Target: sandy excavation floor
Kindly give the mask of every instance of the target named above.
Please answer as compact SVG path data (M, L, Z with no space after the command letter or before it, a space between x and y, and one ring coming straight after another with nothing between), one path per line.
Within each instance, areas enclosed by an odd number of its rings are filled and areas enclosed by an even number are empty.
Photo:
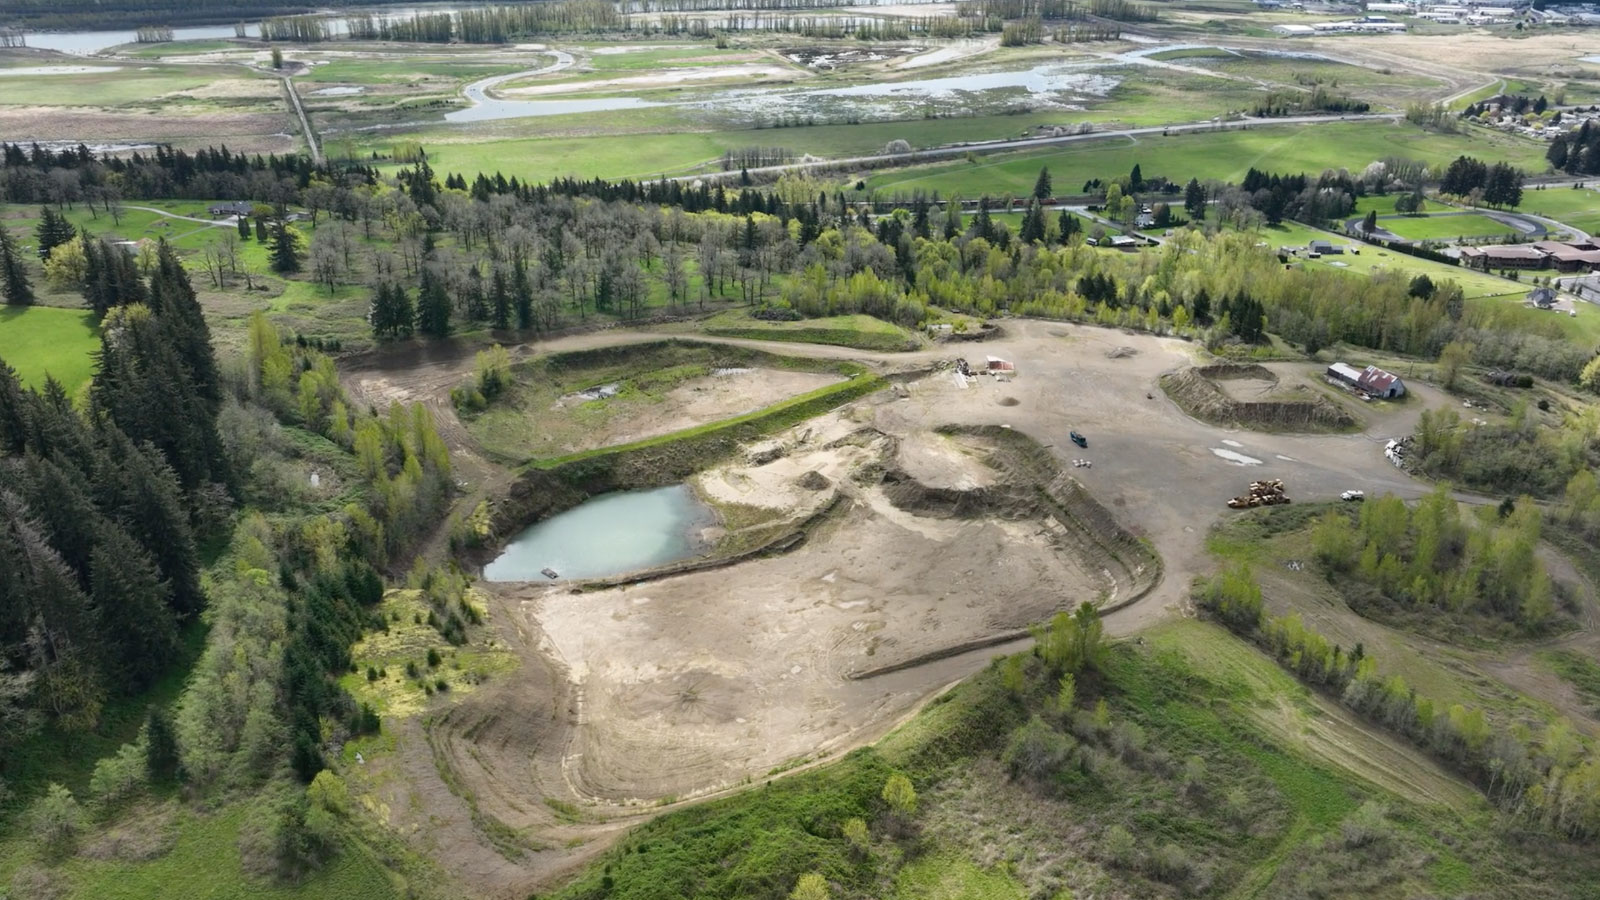
M843 489L843 507L794 552L711 571L579 594L542 584L488 585L497 638L523 659L520 668L455 703L423 739L415 722L381 776L387 810L429 810L413 832L483 896L525 897L602 848L625 824L658 812L657 798L705 796L818 753L835 754L878 737L940 690L1021 643L963 649L966 642L1003 634L1104 590L1107 571L1058 547L1044 519L936 518L894 507L877 484L855 484L846 476L875 446L825 446L866 427L896 439L892 464L923 484L971 491L995 479L981 446L930 434L940 424L1005 425L1035 438L1127 528L1146 538L1162 558L1164 577L1151 593L1106 617L1108 633L1125 634L1186 611L1189 581L1210 568L1203 537L1230 497L1255 478L1284 477L1295 500L1328 498L1349 487L1419 497L1426 489L1383 461L1383 440L1410 432L1422 409L1448 401L1420 384L1408 404L1372 417L1368 433L1349 435L1265 434L1212 427L1184 416L1156 386L1159 375L1193 364L1191 346L1180 341L1051 323L1007 322L1005 334L977 351L1016 361L1019 376L1005 384L983 376L961 389L948 371L927 370L973 348L936 348L911 354L876 354L834 347L724 340L794 355L863 360L885 371L916 372L899 390L883 391L788 433L789 455L759 467L740 461L701 475L700 489L718 499L803 513ZM363 399L430 399L472 368L471 348L462 346L385 372L381 358L357 362L344 379ZM529 345L525 353L626 345L651 336L611 331ZM514 860L495 850L480 823L487 815L542 846ZM828 490L799 489L796 480L814 469L829 480ZM554 812L546 797L578 805L578 820ZM448 765L459 793L446 789L435 770ZM1087 450L1067 442L1074 428L1089 438ZM1093 459L1094 468L1071 468L1076 458ZM448 429L453 448L464 435Z
M586 432L580 445L571 446L571 451L626 443L756 411L784 400L841 381L838 375L775 369L748 369L724 374L694 378L667 391L659 402L648 405L633 405L628 413Z
M860 731L881 731L916 703L924 691L915 679L884 682L855 676L974 641L1017 631L1108 586L1090 562L1057 548L1052 529L1041 519L938 519L895 508L879 488L844 485L847 508L794 553L717 570L580 595L542 586L503 590L530 627L540 628L578 691L579 722L565 766L570 780L585 798L613 802L647 801L732 786L794 759L825 754L852 745ZM826 449L817 468L839 470L837 457ZM788 462L812 471L803 451Z

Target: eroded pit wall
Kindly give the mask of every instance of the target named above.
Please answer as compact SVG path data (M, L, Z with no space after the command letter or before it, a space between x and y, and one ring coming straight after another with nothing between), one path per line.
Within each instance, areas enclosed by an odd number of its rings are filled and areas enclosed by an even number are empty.
M1161 376L1161 386L1185 413L1208 423L1281 430L1341 431L1355 427L1359 424L1353 415L1328 399L1310 394L1304 399L1284 397L1258 401L1240 400L1228 395L1214 382L1227 379L1256 379L1277 383L1278 377L1263 366L1251 364L1216 364L1192 368Z

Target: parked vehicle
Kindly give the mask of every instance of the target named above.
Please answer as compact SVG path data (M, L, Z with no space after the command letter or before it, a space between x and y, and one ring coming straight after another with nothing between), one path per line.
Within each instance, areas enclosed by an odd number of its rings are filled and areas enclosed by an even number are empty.
M1346 490L1340 494L1341 500L1353 502L1360 502L1364 500L1364 491L1360 490Z
M1087 441L1084 436L1075 431L1071 431L1069 435L1072 442L1081 448L1087 448Z

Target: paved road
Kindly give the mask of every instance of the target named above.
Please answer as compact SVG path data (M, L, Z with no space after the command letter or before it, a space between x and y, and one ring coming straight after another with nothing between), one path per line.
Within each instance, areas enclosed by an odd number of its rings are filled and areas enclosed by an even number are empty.
M280 74L284 90L289 98L291 106L299 121L314 163L322 163L322 154L317 140L292 79L292 75L286 74Z
M544 66L517 72L485 78L466 85L462 90L462 96L467 100L470 107L476 107L489 103L499 102L494 98L489 96L489 92L501 85L508 82L564 70L574 65L576 60L571 54L564 51L552 49L544 52L556 57L553 63Z
M237 226L231 218L224 220L207 219L176 214L152 207L122 204L123 208L133 210L148 212L167 218L198 223L214 227L226 227L233 228Z

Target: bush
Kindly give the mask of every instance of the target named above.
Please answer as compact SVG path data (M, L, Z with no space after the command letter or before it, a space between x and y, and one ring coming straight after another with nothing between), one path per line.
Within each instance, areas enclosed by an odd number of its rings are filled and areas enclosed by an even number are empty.
M1002 756L1002 761L1013 779L1024 778L1037 781L1046 780L1062 768L1070 758L1075 747L1074 739L1055 730L1036 714L1028 722L1015 730Z
M283 882L294 882L329 859L335 850L334 822L332 814L320 806L312 806L305 791L287 787L277 793L269 793L259 804L240 833L239 844L242 865L247 873Z
M124 745L113 755L102 758L95 765L89 784L90 794L102 805L113 806L122 802L143 788L148 776L148 765L146 749L142 744L130 743Z
M74 847L83 827L83 812L78 802L69 789L57 783L50 783L47 788L46 793L35 801L28 811L28 824L40 848L46 855L57 857L67 855Z
M1131 866L1136 859L1137 847L1134 837L1123 825L1112 825L1106 832L1104 844L1104 851L1108 860L1113 864L1125 868Z
M1169 884L1182 885L1191 879L1196 867L1185 850L1175 843L1169 842L1150 854L1146 862L1146 867L1152 877Z

